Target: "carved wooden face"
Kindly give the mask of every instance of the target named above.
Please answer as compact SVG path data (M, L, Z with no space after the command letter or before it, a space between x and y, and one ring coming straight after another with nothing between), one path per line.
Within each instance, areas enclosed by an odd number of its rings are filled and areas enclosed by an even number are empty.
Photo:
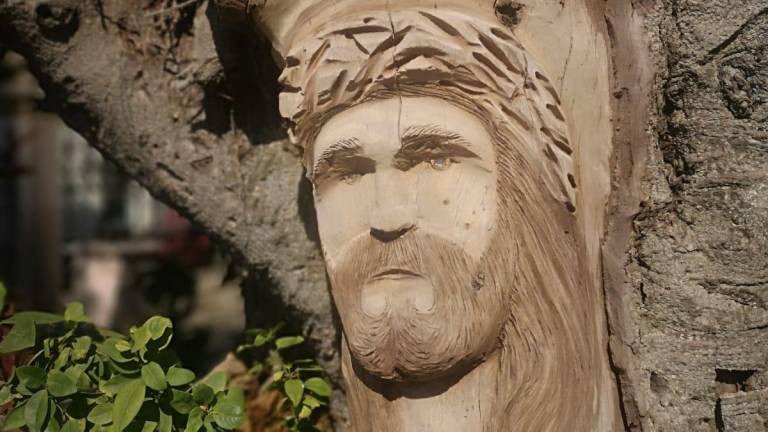
M482 123L473 115L440 99L429 97L408 97L376 100L355 106L331 118L322 128L315 141L313 159L313 179L320 234L327 261L330 266L352 239L361 235L371 235L383 241L393 240L411 230L426 232L443 238L460 246L475 259L479 259L487 247L496 217L496 176L494 146Z
M314 143L311 163L319 230L334 296L352 354L368 371L383 378L425 378L481 356L492 348L504 320L503 308L497 288L485 288L483 259L495 232L497 216L497 174L494 145L482 122L473 114L433 97L407 97L376 100L360 104L335 115L322 127ZM466 318L448 318L457 312Z

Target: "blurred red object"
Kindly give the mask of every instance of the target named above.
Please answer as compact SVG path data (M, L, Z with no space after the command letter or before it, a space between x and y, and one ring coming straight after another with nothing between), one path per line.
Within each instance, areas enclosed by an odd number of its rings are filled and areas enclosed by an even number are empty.
M161 256L174 256L178 258L183 265L193 267L204 265L210 262L213 253L213 249L209 237L204 233L196 228L185 218L172 209L167 209L163 215L163 230L169 234L162 239Z

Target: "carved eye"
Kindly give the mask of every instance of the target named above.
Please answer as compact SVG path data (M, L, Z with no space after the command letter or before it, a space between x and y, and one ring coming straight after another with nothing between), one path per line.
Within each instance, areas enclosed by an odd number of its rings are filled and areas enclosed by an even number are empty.
M440 158L429 159L429 164L432 169L439 171L443 171L448 169L452 165L453 161L449 158L442 157Z
M349 173L342 175L340 178L340 180L350 185L355 183L361 176L361 174L357 173Z

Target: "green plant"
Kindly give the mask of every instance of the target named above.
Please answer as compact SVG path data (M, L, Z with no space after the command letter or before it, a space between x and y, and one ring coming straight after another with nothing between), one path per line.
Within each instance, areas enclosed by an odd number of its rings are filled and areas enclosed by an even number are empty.
M283 398L278 406L278 410L285 410L284 425L292 432L296 431L300 432L317 431L316 423L318 410L327 405L332 389L323 375L323 369L310 359L302 359L290 361L285 353L291 348L299 346L305 341L301 336L276 337L284 325L281 323L269 329L251 329L246 332L249 342L238 346L237 353L252 352L254 360L250 373L263 378L267 387L277 389L283 393Z
M207 432L233 430L244 422L244 398L242 389L228 388L224 373L214 373L202 382L195 382L195 373L179 366L175 355L168 347L174 334L170 319L157 316L150 318L140 326L131 328L129 336L95 327L85 315L81 303L70 303L62 316L39 312L19 312L0 323L14 326L0 343L0 353L29 352L29 360L15 369L7 381L0 383L0 404L13 406L4 419L3 430L24 429L34 432L123 432L166 432L175 431L196 432L203 429Z

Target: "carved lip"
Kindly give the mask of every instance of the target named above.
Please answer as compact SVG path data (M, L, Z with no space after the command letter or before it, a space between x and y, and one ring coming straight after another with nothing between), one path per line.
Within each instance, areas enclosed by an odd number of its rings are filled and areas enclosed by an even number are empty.
M371 278L372 280L385 279L403 279L407 278L422 277L418 274L411 270L406 269L397 267L389 267L377 273Z

